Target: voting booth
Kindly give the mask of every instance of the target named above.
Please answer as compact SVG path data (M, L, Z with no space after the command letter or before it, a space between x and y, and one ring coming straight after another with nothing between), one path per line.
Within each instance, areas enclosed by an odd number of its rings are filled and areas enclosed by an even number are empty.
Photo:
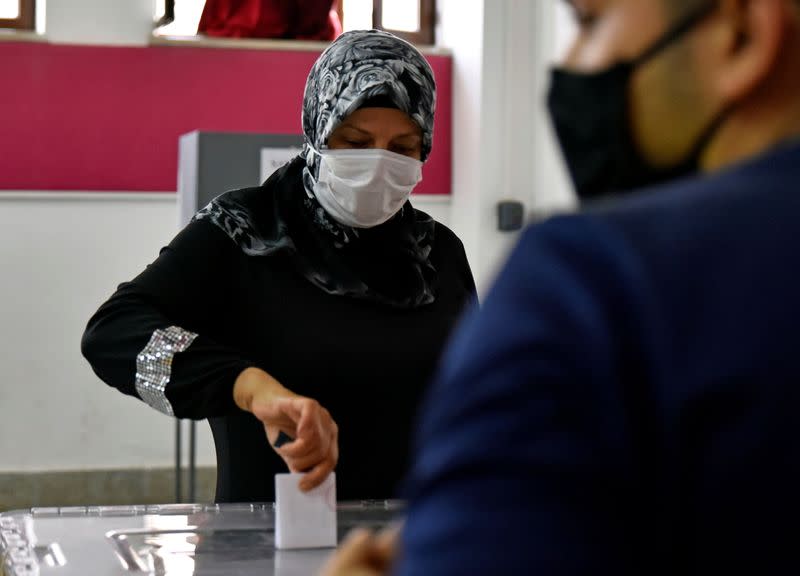
M294 134L271 134L212 132L194 131L181 136L179 142L178 194L180 225L185 226L197 211L204 207L217 196L229 190L257 186L264 182L272 173L299 153L303 145L303 136Z

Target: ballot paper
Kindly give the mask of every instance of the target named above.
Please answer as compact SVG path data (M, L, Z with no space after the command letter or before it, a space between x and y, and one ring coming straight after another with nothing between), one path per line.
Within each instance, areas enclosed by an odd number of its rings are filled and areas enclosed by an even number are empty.
M303 474L277 474L275 478L276 509L275 530L275 541L277 549L290 549L335 547L337 542L336 491L335 474L331 473L321 486L307 493L303 493L298 486Z
M331 555L335 554L335 549L325 548L315 549L279 550L274 551L274 561L273 576L308 576L319 574Z

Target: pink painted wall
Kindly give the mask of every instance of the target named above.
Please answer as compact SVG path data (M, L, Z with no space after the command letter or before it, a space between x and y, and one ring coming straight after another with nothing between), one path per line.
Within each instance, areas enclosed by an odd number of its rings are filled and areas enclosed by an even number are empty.
M176 190L178 136L193 130L280 133L301 133L301 102L306 76L319 53L312 52L176 47L119 47L75 46L0 42L0 113L0 190L165 191ZM418 193L450 194L451 190L451 58L444 56L429 56L439 88L433 153L426 165Z

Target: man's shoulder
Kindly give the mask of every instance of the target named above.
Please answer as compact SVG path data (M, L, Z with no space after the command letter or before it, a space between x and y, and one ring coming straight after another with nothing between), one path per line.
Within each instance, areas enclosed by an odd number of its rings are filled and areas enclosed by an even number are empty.
M687 178L635 192L607 205L588 208L585 213L604 221L613 227L637 236L637 240L646 241L659 230L688 231L726 226L740 219L747 220L757 213L771 212L780 213L799 209L797 189L800 178L800 145L784 146L715 173ZM673 241L680 240L681 234L673 234Z
M726 256L740 248L767 250L773 246L763 239L763 223L800 220L800 193L796 190L800 177L800 148L796 149L794 164L790 153L779 151L714 175L690 178L636 192L601 205L592 206L575 213L556 216L525 230L499 283L517 284L516 294L541 291L542 287L560 280L561 288L571 285L601 295L612 287L630 294L651 283L652 275L670 277L686 269L705 270L704 262Z

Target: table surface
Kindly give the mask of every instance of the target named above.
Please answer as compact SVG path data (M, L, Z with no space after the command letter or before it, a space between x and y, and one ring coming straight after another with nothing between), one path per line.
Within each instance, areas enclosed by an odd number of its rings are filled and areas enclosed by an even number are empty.
M192 575L210 575L309 576L317 573L331 553L333 549L299 550L277 550L274 545L274 508L273 504L188 505L57 508L43 508L0 514L0 566L5 576L59 575L63 576L148 574L177 576ZM399 502L339 503L337 515L339 540L356 525L378 528L388 525L403 511Z

